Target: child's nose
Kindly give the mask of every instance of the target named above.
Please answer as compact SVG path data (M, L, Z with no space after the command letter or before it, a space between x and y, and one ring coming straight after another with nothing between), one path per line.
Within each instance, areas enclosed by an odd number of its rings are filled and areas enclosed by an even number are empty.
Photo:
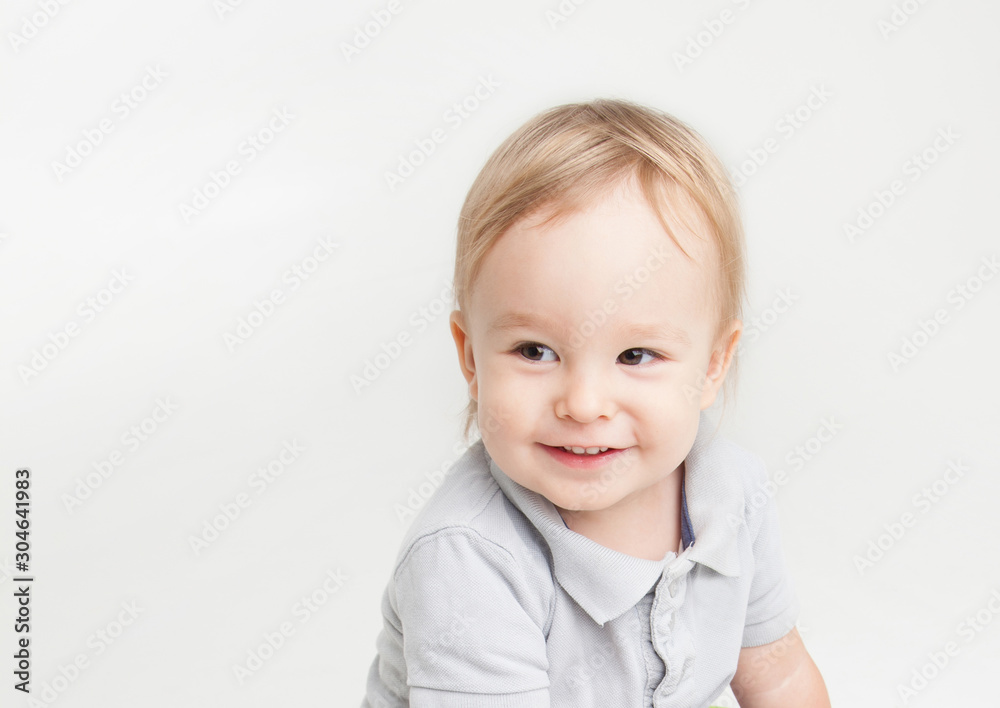
M591 423L602 417L611 418L617 410L610 384L610 377L595 369L568 371L556 402L555 413L559 418L570 418L581 423Z

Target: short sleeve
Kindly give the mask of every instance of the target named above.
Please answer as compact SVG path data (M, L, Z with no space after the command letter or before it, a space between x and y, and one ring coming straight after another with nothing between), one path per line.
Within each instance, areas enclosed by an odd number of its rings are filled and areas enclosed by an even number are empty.
M757 528L752 544L754 574L751 584L742 643L742 647L755 647L776 641L786 635L795 625L799 610L796 596L784 561L776 502L772 495L755 494L750 497L753 502L764 496L766 500L758 510L759 518L748 524L749 529Z
M414 708L438 708L492 706L507 708L549 707L549 684L544 622L533 600L540 590L529 587L509 552L470 529L448 528L417 540L403 559L394 577L394 601L401 625L410 705Z

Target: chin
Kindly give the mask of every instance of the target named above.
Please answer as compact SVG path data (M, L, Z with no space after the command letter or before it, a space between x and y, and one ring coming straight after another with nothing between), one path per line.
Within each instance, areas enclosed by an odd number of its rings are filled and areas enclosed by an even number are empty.
M572 513L601 511L606 509L613 505L618 499L610 497L606 492L601 493L584 491L573 496L564 495L560 500L562 503L549 499L560 509Z

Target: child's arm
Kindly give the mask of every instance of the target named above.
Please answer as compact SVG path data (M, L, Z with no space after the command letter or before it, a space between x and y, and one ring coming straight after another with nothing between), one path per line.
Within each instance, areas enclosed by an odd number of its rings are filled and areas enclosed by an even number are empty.
M742 648L739 655L737 670L731 684L733 692L742 708L830 708L830 702L823 679L801 640L797 629L793 628L786 636L774 642L760 646Z
M528 576L509 551L467 528L445 528L420 538L409 548L390 585L389 600L399 619L402 658L410 708L501 706L524 708L547 708L549 704L548 660L544 627L551 603L537 578Z
M773 495L767 494L763 502L753 501L748 505L747 527L752 539L753 575L748 601L742 645L731 687L742 708L830 708L830 703L822 676L808 653L794 624L798 613L798 605L783 558L777 506ZM748 491L748 499L764 487L768 479L761 458L758 462L753 486Z

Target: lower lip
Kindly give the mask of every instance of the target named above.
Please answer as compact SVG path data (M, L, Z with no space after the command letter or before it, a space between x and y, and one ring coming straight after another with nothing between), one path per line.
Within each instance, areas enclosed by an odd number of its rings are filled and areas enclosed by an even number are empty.
M561 447L555 447L542 444L542 446L555 460L568 467L585 470L602 468L618 457L626 453L628 449L610 449L604 452L594 455L585 454L581 455L566 451Z

